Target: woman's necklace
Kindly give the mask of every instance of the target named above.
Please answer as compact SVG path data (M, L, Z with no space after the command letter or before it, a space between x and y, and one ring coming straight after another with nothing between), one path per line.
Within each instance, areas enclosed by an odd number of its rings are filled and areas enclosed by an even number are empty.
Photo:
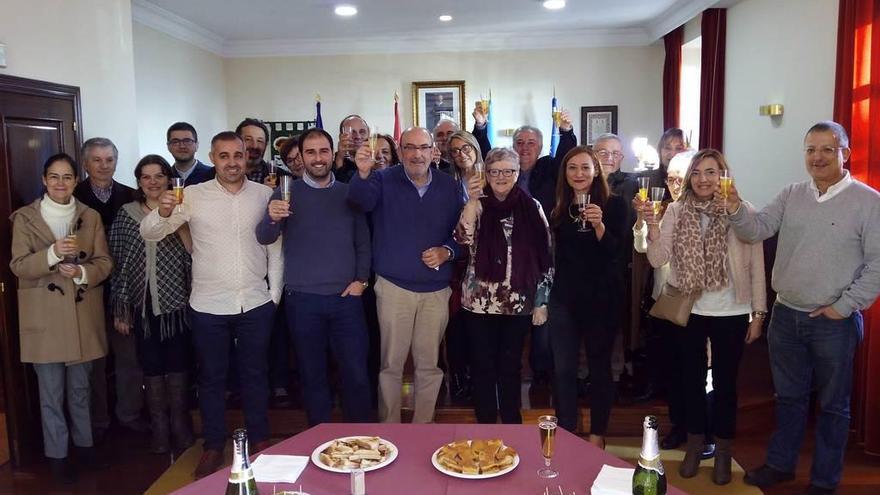
M572 219L573 223L577 223L581 221L580 214L580 210L577 204L570 204L568 208L568 213L570 218ZM577 214L572 214L572 207L575 207L575 212L576 210Z

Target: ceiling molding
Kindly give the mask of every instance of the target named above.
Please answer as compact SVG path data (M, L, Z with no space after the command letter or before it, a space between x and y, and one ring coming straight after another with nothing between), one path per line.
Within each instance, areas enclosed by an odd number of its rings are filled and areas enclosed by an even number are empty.
M132 0L132 19L136 22L159 31L172 37L191 44L215 54L223 57L224 41L223 37L167 10L160 7L146 0Z
M410 53L492 51L526 49L547 49L589 47L632 46L644 46L653 43L647 31L641 28L621 29L591 29L558 31L508 32L483 32L478 35L468 34L443 34L407 35L361 38L307 39L288 39L253 41L228 42L224 45L223 56L233 58L253 57L335 55L379 53Z
M647 28L652 41L656 41L678 27L683 25L700 14L706 9L711 8L720 2L720 0L680 0L678 1L648 23Z

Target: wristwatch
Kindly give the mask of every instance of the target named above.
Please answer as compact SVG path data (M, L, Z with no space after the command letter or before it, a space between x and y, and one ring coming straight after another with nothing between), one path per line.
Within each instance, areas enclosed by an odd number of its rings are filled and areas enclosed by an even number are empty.
M369 282L367 281L359 281L363 286L364 290L365 289L369 287Z
M766 317L767 313L766 311L753 311L751 314L752 318L763 319Z

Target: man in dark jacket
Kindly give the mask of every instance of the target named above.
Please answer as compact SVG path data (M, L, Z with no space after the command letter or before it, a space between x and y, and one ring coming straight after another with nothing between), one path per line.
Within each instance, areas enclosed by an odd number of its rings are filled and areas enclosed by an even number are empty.
M82 145L81 156L88 178L78 184L74 191L76 199L99 213L108 234L117 212L123 205L133 200L133 189L113 180L118 158L118 150L111 140L99 136L88 140ZM105 289L105 312L110 350L114 356L117 400L115 413L122 425L138 432L148 432L148 426L141 415L143 404L142 384L143 380L142 371L137 358L135 338L131 335L123 335L115 331L107 302L110 289ZM105 366L106 357L94 361L91 378L91 416L94 438L100 443L110 424Z
M194 157L199 145L197 133L194 127L186 122L176 122L170 126L166 133L167 147L174 159L173 170L177 177L183 178L185 186L198 184L213 179L215 174L214 168L203 163Z

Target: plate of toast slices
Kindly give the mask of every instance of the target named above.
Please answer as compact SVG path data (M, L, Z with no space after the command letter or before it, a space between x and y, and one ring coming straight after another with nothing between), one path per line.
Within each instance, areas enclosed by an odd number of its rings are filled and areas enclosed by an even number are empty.
M445 445L436 450L432 456L432 463L437 470L452 477L467 479L483 479L501 476L513 470L518 466L520 459L514 448L505 445L501 439L479 440L459 440Z
M319 446L312 452L311 461L318 467L328 471L340 473L348 473L355 469L361 469L365 471L372 471L386 466L395 460L398 455L398 448L392 443L379 437L361 436L353 436L334 439Z

